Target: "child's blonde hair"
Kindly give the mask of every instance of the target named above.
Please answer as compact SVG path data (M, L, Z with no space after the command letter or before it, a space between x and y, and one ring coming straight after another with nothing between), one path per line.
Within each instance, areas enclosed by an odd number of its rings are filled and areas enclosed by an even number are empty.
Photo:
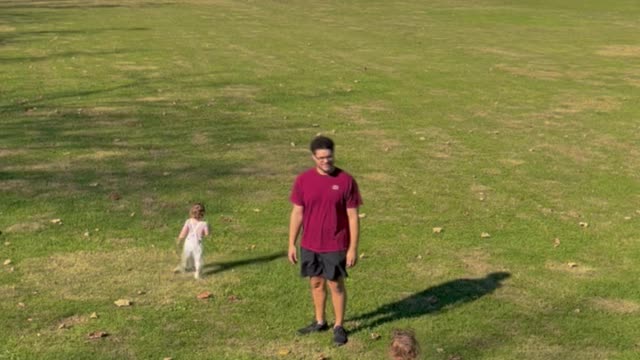
M204 217L205 212L205 208L203 204L199 203L195 203L191 208L189 212L190 217L200 220Z
M411 330L403 330L395 329L392 334L392 339L389 351L390 358L394 360L410 360L417 359L420 352L420 348L418 343L415 338L415 333Z

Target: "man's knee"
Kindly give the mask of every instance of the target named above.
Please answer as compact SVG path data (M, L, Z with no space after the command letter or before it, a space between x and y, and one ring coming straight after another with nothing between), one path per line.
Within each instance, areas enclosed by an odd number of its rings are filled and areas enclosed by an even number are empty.
M332 293L340 294L345 292L345 288L343 279L342 278L335 281L328 280L328 284L330 289L331 289Z
M320 277L311 277L310 280L310 284L312 289L323 289L325 284L325 279Z

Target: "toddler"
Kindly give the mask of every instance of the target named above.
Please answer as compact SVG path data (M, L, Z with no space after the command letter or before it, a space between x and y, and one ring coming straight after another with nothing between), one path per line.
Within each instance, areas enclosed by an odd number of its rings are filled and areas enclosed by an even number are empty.
M183 272L192 270L192 263L195 267L195 272L194 277L200 280L203 261L203 250L202 239L209 235L209 228L207 223L204 219L205 209L204 205L197 203L191 207L189 214L190 218L185 223L177 239L177 244L179 244L184 240L181 262L176 268L174 272Z
M418 358L420 351L419 345L412 330L403 330L395 329L392 334L392 341L390 345L389 354L391 360L413 360Z

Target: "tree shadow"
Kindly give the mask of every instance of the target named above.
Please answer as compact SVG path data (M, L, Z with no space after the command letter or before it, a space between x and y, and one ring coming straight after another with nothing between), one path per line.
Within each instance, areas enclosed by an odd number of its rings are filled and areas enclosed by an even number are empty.
M278 252L273 254L258 257L239 260L230 261L222 262L212 262L203 266L203 275L211 275L232 269L236 267L272 261L278 258L286 256L286 252Z
M350 332L355 332L380 326L386 323L398 320L418 317L438 312L444 309L470 302L489 294L503 286L502 281L510 277L510 273L504 272L488 273L484 278L452 280L436 286L430 287L420 292L398 301L384 305L373 311L348 319L357 324Z

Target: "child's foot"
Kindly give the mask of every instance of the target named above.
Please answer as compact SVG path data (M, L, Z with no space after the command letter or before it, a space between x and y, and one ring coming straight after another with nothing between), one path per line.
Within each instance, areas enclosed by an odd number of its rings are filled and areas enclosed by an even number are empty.
M194 276L195 279L201 279L201 276L200 271L195 271Z
M177 274L180 273L184 273L185 271L185 269L181 266L176 266L178 267L174 268L173 272Z

